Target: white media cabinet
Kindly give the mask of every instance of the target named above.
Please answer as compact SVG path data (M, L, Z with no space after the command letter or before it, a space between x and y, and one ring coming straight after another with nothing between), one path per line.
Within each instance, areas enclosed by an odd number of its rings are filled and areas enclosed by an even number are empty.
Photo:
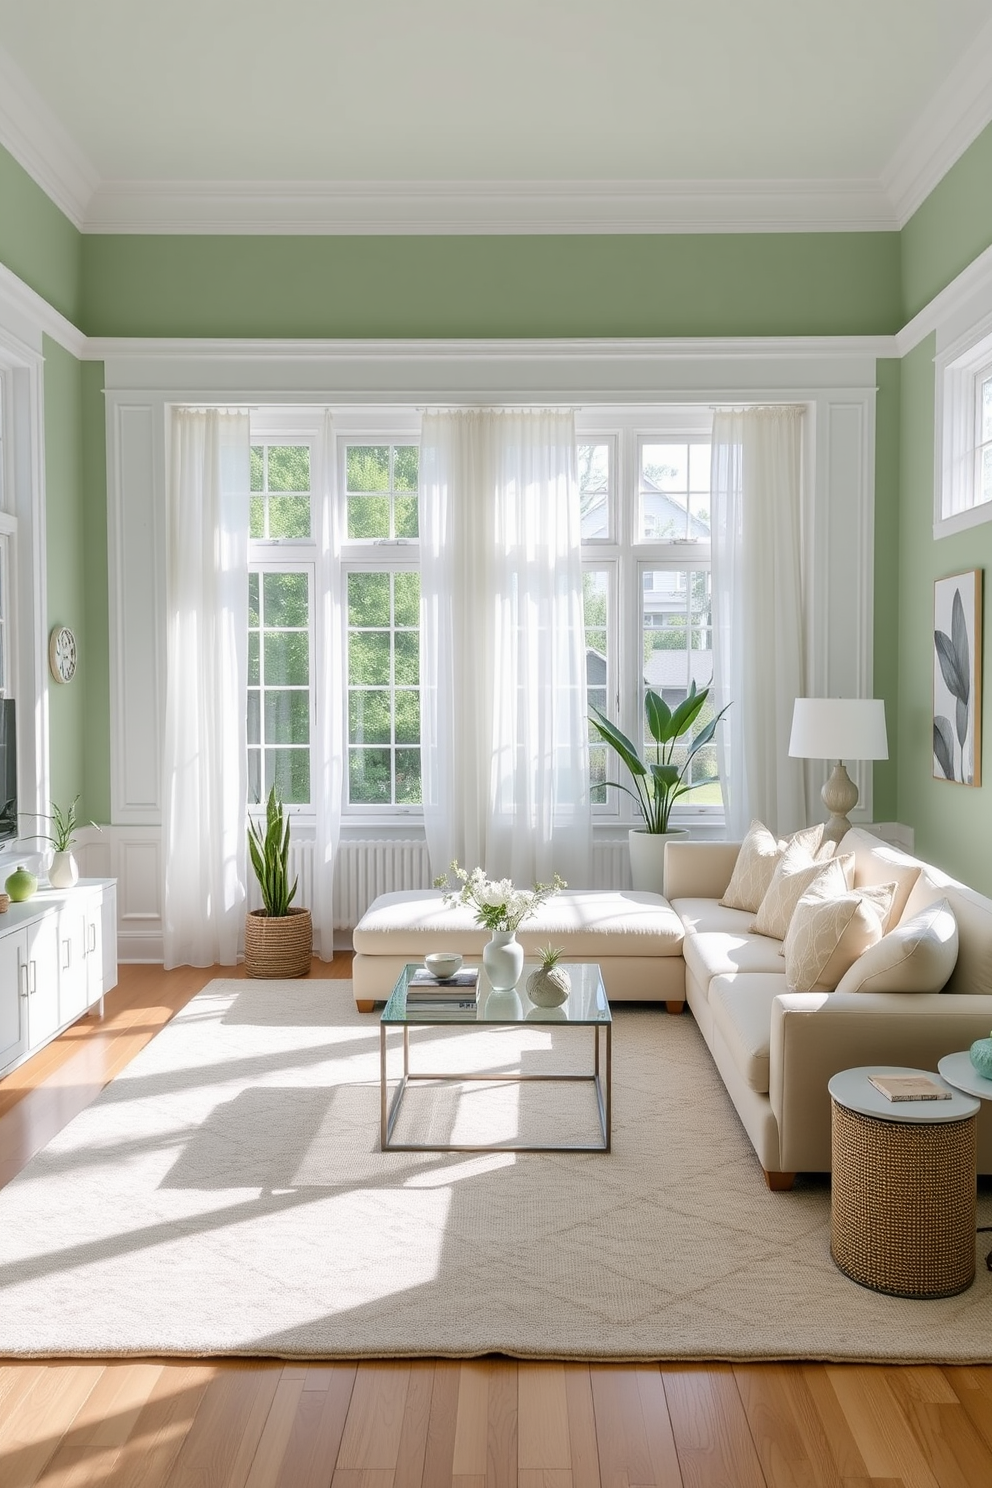
M11 903L7 912L0 915L0 1076L13 1068L98 1004L102 1017L104 996L117 982L117 938L116 881L111 879L81 879L75 887L65 890L43 887L27 901Z

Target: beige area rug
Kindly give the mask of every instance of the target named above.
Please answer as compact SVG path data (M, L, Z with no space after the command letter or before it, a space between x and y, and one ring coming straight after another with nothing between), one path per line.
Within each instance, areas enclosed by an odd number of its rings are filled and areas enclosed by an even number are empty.
M790 1194L771 1195L693 1021L646 1006L616 1010L614 1037L614 1150L612 1154L383 1154L379 1149L379 1017L357 1015L347 981L212 981L0 1195L0 1355L246 1354L287 1356L467 1356L498 1350L519 1357L610 1359L783 1359L980 1361L992 1359L992 1278L981 1259L975 1286L956 1299L923 1303L885 1298L853 1285L829 1258L829 1188L823 1179L806 1180ZM588 1087L484 1085L422 1090L411 1104L408 1130L460 1136L595 1127ZM590 1055L588 1030L525 1027L514 1030L419 1030L412 1041L422 1067L539 1070L551 1058L577 1069Z

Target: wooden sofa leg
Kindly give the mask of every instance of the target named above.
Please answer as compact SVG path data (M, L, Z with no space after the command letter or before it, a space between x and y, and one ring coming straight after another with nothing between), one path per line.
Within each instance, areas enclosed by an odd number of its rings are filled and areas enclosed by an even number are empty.
M362 999L356 1001L357 1010L361 1013L371 1013L374 1009L375 1004L374 999Z
M685 1005L684 1001L668 1000L665 1005L668 1013L674 1015L679 1015L684 1011Z
M791 1190L796 1176L795 1172L771 1172L763 1170L766 1183L769 1190L773 1192L786 1192Z

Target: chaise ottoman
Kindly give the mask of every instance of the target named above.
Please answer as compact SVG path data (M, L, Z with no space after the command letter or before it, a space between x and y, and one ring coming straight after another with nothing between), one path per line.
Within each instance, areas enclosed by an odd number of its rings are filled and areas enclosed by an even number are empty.
M564 890L540 906L536 914L524 921L517 933L528 959L536 958L541 947L550 943L563 950L565 961L599 964L609 1001L664 1001L671 1012L681 1012L685 998L682 923L665 898L654 893L625 890ZM479 961L489 933L476 923L472 906L444 903L441 890L390 892L376 897L353 931L353 986L357 1008L365 1013L388 998L404 965L434 950L452 950L472 961Z

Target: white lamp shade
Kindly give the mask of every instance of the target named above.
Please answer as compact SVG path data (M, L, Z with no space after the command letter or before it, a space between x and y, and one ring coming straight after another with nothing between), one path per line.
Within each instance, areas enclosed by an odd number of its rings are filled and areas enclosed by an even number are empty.
M883 699L796 698L789 750L789 756L812 759L857 760L888 759L888 754Z

